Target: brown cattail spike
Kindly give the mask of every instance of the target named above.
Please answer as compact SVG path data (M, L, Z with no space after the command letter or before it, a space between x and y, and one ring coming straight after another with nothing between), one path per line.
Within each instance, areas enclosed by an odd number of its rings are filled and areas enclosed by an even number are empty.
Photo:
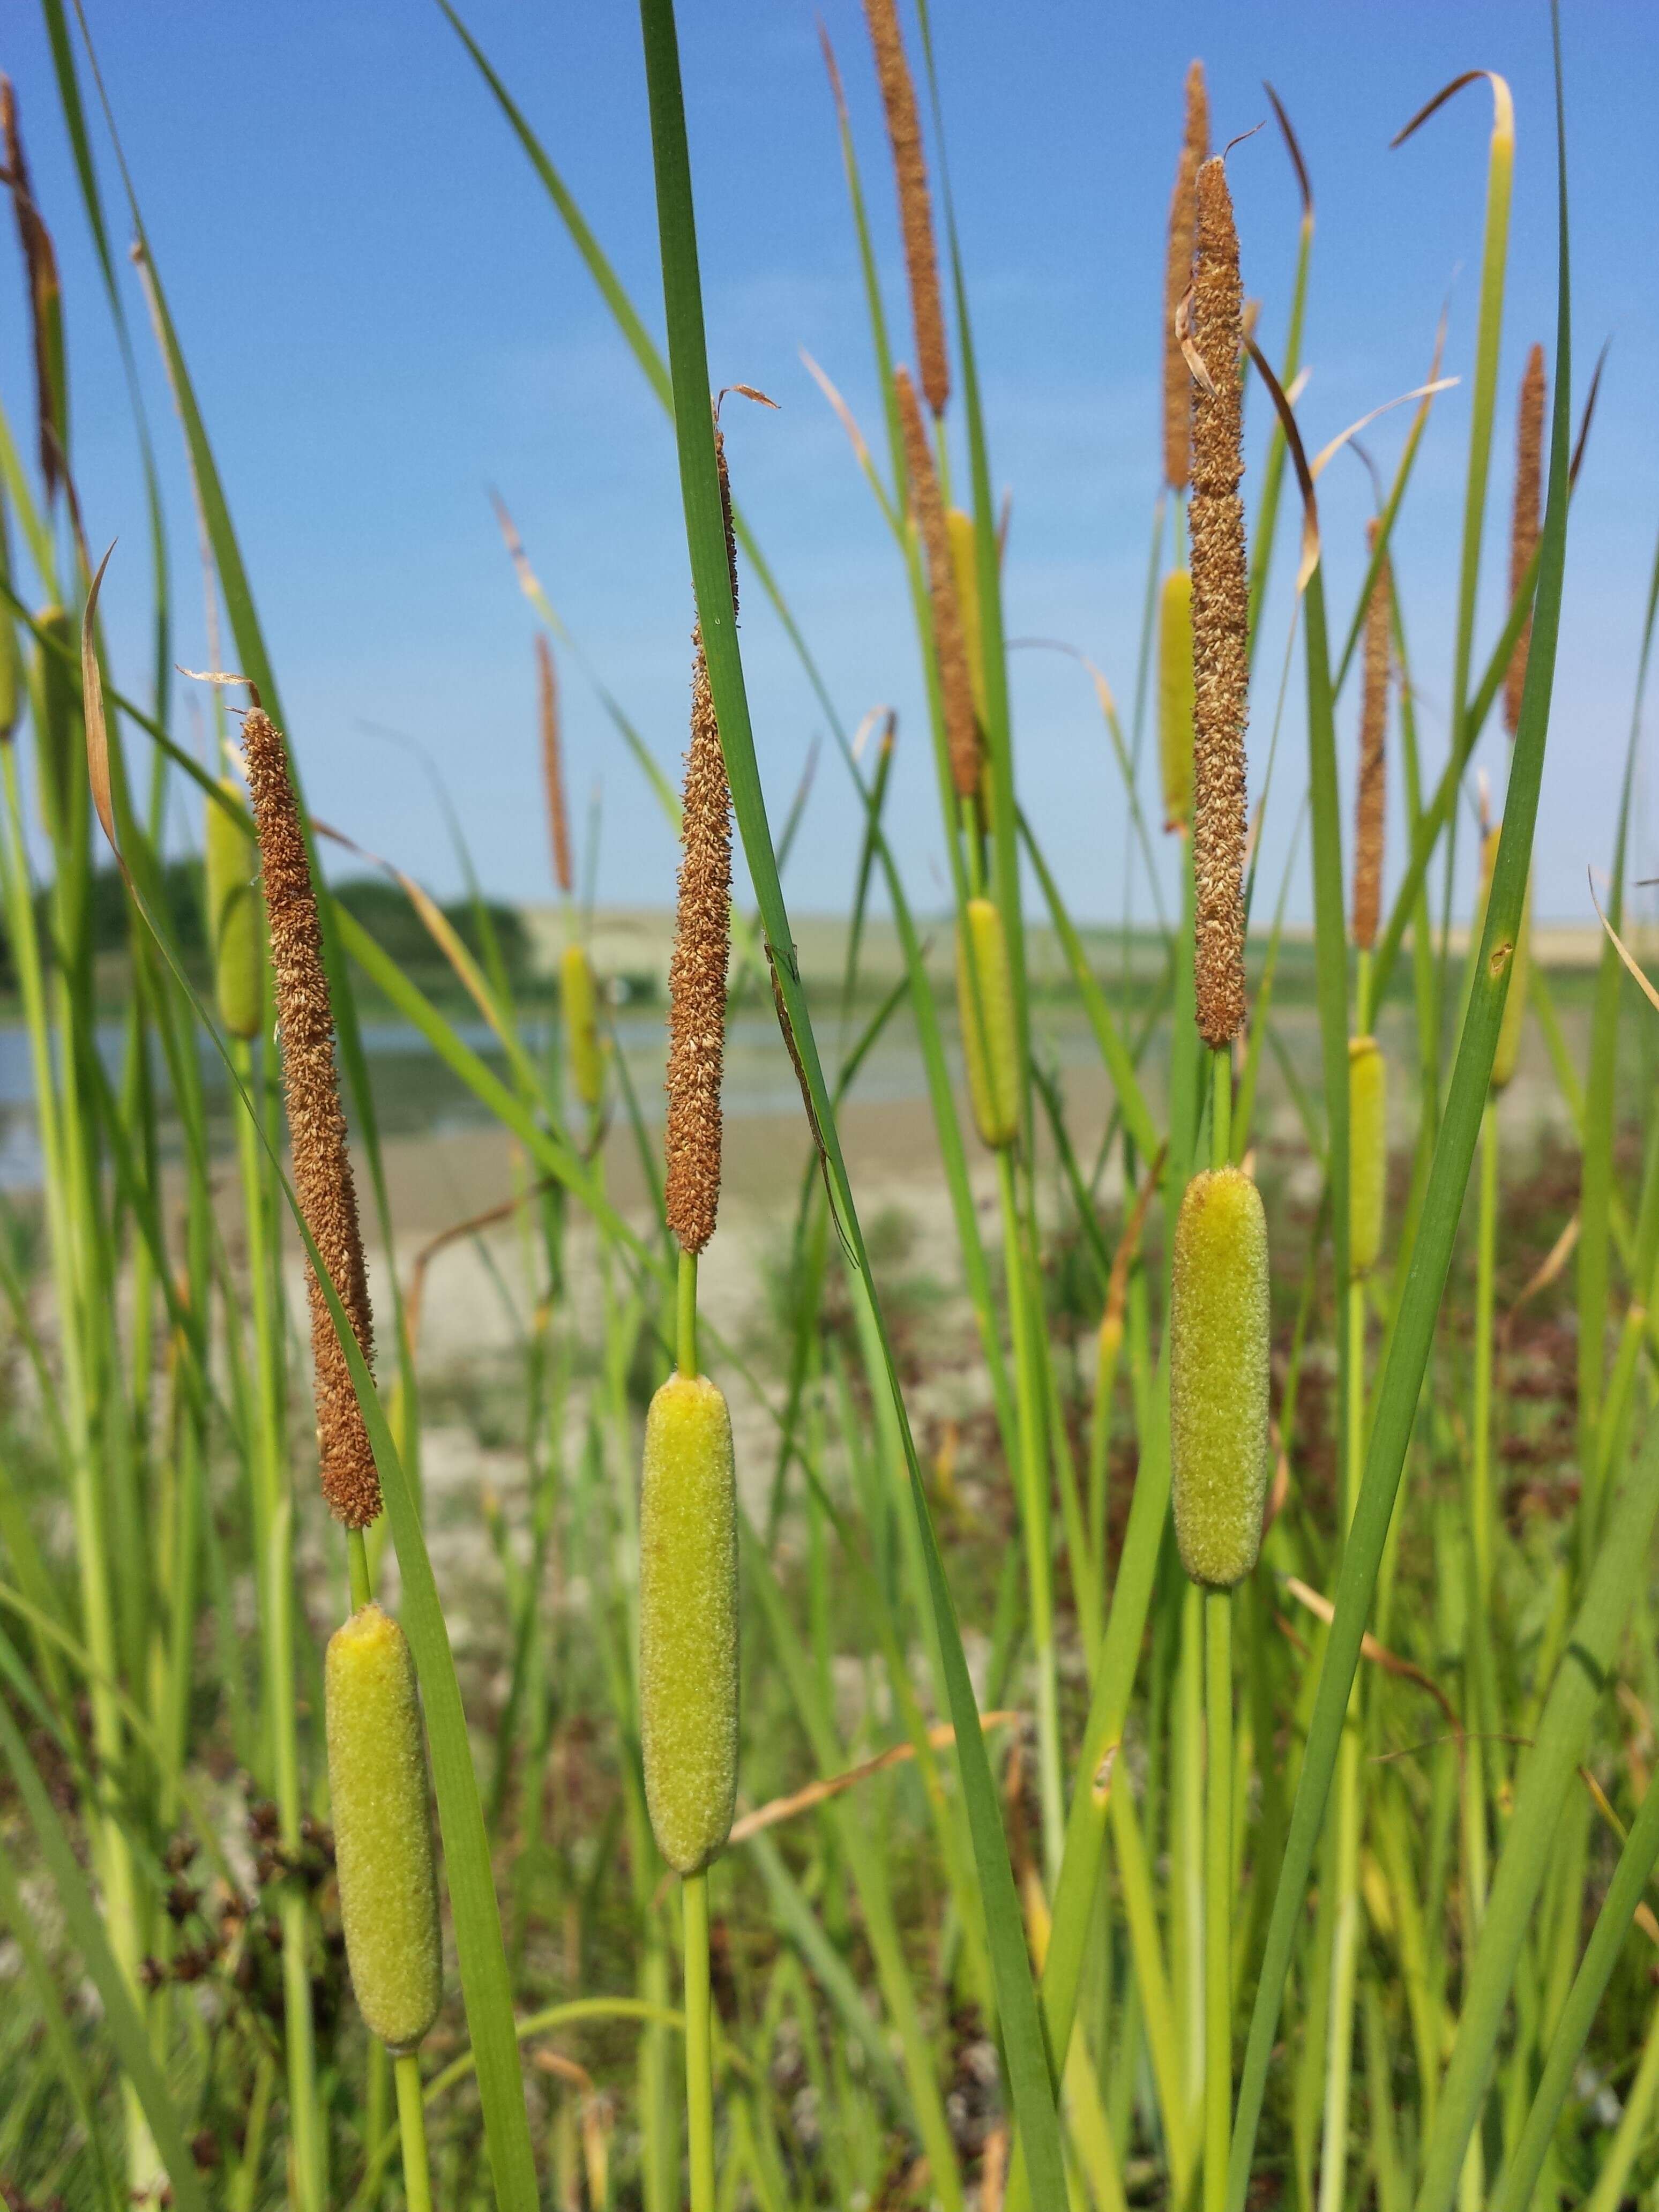
M1511 602L1522 589L1540 534L1543 434L1546 396L1545 362L1542 346L1535 343L1530 350L1518 398L1516 463L1510 548L1510 586ZM1517 730L1529 647L1532 617L1529 611L1511 655L1505 678L1504 721L1511 738Z
M568 898L574 883L562 770L558 693L556 669L548 639L538 630L535 639L538 662L539 718L544 773L555 878L559 891Z
M903 244L922 390L934 417L942 416L949 396L949 368L927 175L914 82L904 49L895 0L864 0L896 170Z
M1237 368L1243 330L1238 244L1224 162L1212 158L1198 172L1196 255L1190 312L1191 343L1207 372L1209 387L1194 379L1192 491L1188 512L1194 617L1194 976L1198 1027L1206 1044L1218 1048L1236 1036L1245 1018L1243 873L1246 829L1245 733L1248 700L1247 599L1243 512L1237 489L1243 475L1241 392Z
M731 799L699 624L694 631L691 732L683 793L682 842L676 930L670 968L670 1046L667 1076L666 1211L669 1224L686 1254L700 1254L714 1232L720 1184L722 1135L721 1089L730 936ZM738 597L734 538L723 439L716 425L715 441L734 612Z
M1357 950L1374 950L1379 919L1384 835L1386 789L1386 734L1391 661L1390 631L1390 574L1386 555L1380 564L1367 605L1364 635L1364 678L1356 811L1352 935ZM1374 550L1379 526L1374 520L1370 527L1370 544Z
M895 371L895 383L911 498L926 562L946 739L952 781L959 798L971 799L980 787L981 751L973 689L963 633L948 526L926 428L914 386L905 368Z
M283 736L258 707L245 717L244 752L262 865L295 1182L303 1218L349 1318L364 1359L373 1364L373 1334L364 1257L336 1069L334 1026L317 901ZM331 1512L349 1528L366 1528L381 1510L380 1488L366 1428L323 1290L307 1265L321 1484Z
M1190 379L1176 331L1176 317L1191 283L1196 225L1195 184L1198 170L1208 155L1208 106L1202 63L1194 59L1186 78L1186 124L1170 210L1164 308L1164 478L1170 489L1183 490L1188 483L1190 462Z

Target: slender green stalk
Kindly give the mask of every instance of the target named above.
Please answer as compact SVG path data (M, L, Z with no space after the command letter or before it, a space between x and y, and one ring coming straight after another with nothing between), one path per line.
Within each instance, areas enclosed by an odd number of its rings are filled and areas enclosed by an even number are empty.
M418 2052L403 2051L396 2054L393 2062L404 2188L409 2212L432 2212L433 2203Z
M684 1878L685 2053L690 2212L714 2212L715 2197L708 1876L705 1871Z
M1057 1876L1064 1844L1065 1809L1060 1762L1048 1471L1042 1433L1043 1385L1038 1370L1041 1354L1034 1340L1034 1320L1011 1148L1004 1146L996 1154L1010 1315L1013 1338L1015 1394L1019 1438L1019 1497L1026 1562L1037 1705L1038 1767L1045 1866L1051 1883Z
M698 1374L697 1279L698 1266L696 1255L683 1251L679 1254L676 1299L676 1343L678 1371L683 1376L695 1378Z
M1231 1658L1231 1591L1211 1589L1204 1596L1206 1721L1205 1846L1205 2110L1204 2212L1224 2212L1231 2118L1231 2007L1232 1902L1235 1883L1232 1826L1233 1741Z

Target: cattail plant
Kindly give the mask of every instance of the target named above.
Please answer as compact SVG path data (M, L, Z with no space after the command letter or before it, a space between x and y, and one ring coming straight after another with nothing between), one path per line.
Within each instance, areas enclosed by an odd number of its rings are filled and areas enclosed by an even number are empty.
M1170 1404L1174 1520L1181 1559L1189 1577L1209 1590L1231 1590L1252 1571L1259 1552L1268 1460L1268 1263L1267 1228L1261 1195L1252 1178L1237 1167L1223 1166L1195 1175L1183 1196L1176 1222L1170 1307Z
M1391 580L1386 556L1381 563L1366 606L1352 881L1351 936L1358 957L1358 1032L1350 1040L1350 1268L1356 1279L1370 1273L1381 1252L1386 1179L1386 1062L1370 1028L1370 972L1379 921L1386 813L1386 742L1391 667ZM1370 540L1375 548L1377 526L1372 523Z
M1194 378L1190 530L1194 683L1194 980L1198 1027L1206 1043L1218 1052L1231 1044L1244 1021L1243 869L1246 825L1244 741L1248 695L1247 599L1242 480L1242 398L1237 368L1242 348L1242 290L1237 238L1224 162L1217 157L1204 163L1197 179L1197 243L1189 319L1192 345L1204 372Z
M1194 773L1194 686L1192 579L1189 570L1179 568L1165 576L1159 599L1158 644L1158 717L1164 826L1166 830L1187 833L1191 826Z
M413 1658L398 1624L371 1601L356 1609L328 1642L325 1668L327 1759L342 1923L353 1988L362 2015L393 2058L409 2200L416 2212L431 2204L417 2051L436 2017L443 1995L439 1902L431 1829L427 1762Z
M685 1932L686 2082L693 2212L713 2212L714 2189L707 1868L726 1845L734 1809L738 1732L738 1626L736 1490L730 1416L723 1392L699 1371L696 1319L697 1260L714 1232L720 1186L722 1138L721 1091L730 936L731 797L702 644L701 616L695 635L690 742L684 777L677 921L670 973L670 1045L667 1079L666 1215L680 1248L677 1371L655 1393L647 1416L640 1507L640 1683L641 1753L648 1810L659 1850L681 1879ZM716 409L715 442L734 612L738 592L729 485Z
M894 382L912 504L925 563L946 744L952 785L965 809L980 790L981 750L949 526L918 398L908 373L902 367L895 372Z
M1510 592L1512 602L1521 592L1538 542L1540 516L1546 389L1545 359L1542 346L1535 343L1530 349L1520 392L1517 409L1516 456L1510 553ZM1504 676L1504 723L1511 738L1517 732L1532 625L1529 611L1519 634Z
M1201 62L1194 58L1187 73L1185 126L1170 209L1163 321L1163 416L1164 475L1166 487L1178 493L1185 490L1190 479L1190 374L1176 332L1176 318L1191 283L1197 225L1196 185L1198 172L1209 155L1209 118L1205 76Z
M372 1362L374 1345L366 1266L336 1067L334 1024L317 901L284 736L257 706L244 719L243 747L259 850L295 1180L301 1212L366 1362ZM307 1261L321 1485L331 1511L358 1540L352 1549L355 1573L362 1533L381 1510L380 1486L364 1419L323 1289Z
M942 417L949 396L949 367L927 174L914 81L905 51L895 0L865 0L865 10L872 46L895 168L918 365L923 394L935 419Z
M957 981L959 1013L970 1098L975 1126L982 1142L994 1152L1013 1144L1019 1121L1018 1060L1012 979L1001 911L994 901L980 895L966 901L957 932Z
M258 852L234 779L223 778L219 786L224 803L209 799L205 809L204 855L209 941L214 963L216 1001L222 1022L231 1037L248 1042L258 1033L262 1018L265 961L262 921L253 881Z
M1223 160L1209 159L1197 170L1195 256L1188 319L1193 355L1190 544L1194 679L1193 878L1194 1000L1198 1030L1212 1054L1212 1169L1189 1183L1176 1224L1170 1328L1172 1494L1182 1563L1205 1595L1206 1772L1204 1869L1205 2212L1224 2212L1231 2107L1231 1588L1252 1569L1259 1547L1267 1464L1268 1243L1261 1199L1249 1176L1231 1164L1231 1046L1245 1018L1243 869L1245 835L1248 624L1242 482L1242 290L1237 238Z

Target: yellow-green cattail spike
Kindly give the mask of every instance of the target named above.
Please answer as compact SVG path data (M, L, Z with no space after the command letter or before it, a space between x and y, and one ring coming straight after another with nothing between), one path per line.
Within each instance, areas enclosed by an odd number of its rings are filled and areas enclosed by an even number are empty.
M260 1028L265 957L261 909L252 881L258 862L252 822L245 813L235 781L225 777L219 787L235 812L211 800L207 804L204 834L204 872L209 941L214 961L217 1002L221 1018L230 1035L244 1040L253 1038Z
M1381 1253L1383 1227L1387 1163L1386 1114L1387 1069L1378 1041L1370 1035L1351 1038L1349 1044L1350 1176L1350 1267L1355 1278L1364 1276L1375 1267Z
M1160 601L1158 642L1158 726L1165 830L1185 830L1190 824L1193 802L1194 690L1192 620L1192 580L1185 568L1174 570L1164 578Z
M958 507L947 510L946 524L974 708L981 732L988 723L975 526L972 517Z
M731 1422L725 1396L707 1377L675 1374L654 1395L647 1419L640 1516L640 1688L644 1778L653 1830L665 1860L682 1876L697 1873L719 1854L729 1835L735 1799L738 1731L738 1626L736 1495Z
M994 902L981 896L968 900L957 933L957 981L963 1042L975 1122L983 1143L995 1151L1013 1143L1019 1118L1017 1050L1012 981L1001 913Z
M1516 1071L1526 1009L1530 970L1532 902L1531 881L1529 873L1516 941L1509 984L1492 1072L1491 1087L1498 1092L1507 1087ZM1501 830L1501 823L1486 833L1482 848L1482 881L1477 928L1483 931L1486 907Z
M1188 1186L1178 1216L1174 1244L1170 1370L1173 1508L1179 1553L1188 1577L1208 1588L1231 1589L1251 1571L1259 1553L1268 1461L1269 1281L1267 1230L1261 1196L1253 1180L1237 1168L1229 1167L1198 1174Z
M593 970L584 946L574 942L566 946L562 957L561 996L570 1069L578 1097L590 1109L599 1107L603 1092L604 1054L598 1026L597 993Z
M436 2017L441 2000L441 1950L425 1752L412 1656L402 1629L372 1601L356 1612L330 1639L325 1659L327 1757L342 1918L351 1979L360 2010L371 2031L395 2052L417 2046Z
M84 781L78 684L74 664L43 641L39 652L35 744L40 817L54 842L69 834L71 826L72 795L78 770ZM76 642L72 620L63 609L53 605L43 610L37 621L45 640L53 640L71 651Z

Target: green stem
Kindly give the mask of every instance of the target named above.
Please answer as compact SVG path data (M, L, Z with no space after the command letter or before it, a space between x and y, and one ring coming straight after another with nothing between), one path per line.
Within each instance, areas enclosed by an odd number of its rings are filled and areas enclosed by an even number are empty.
M1490 1599L1493 1569L1493 1517L1491 1468L1491 1439L1495 1297L1495 1250L1498 1197L1498 1150L1496 1094L1488 1097L1482 1122L1480 1171L1470 1516L1478 1601L1483 1614Z
M1212 1167L1218 1170L1229 1164L1231 1156L1231 1046L1218 1047L1212 1055Z
M685 1378L696 1378L699 1372L697 1331L697 1255L683 1250L679 1259L677 1285L677 1364L679 1374Z
M691 2212L714 2212L715 2196L709 1966L709 1934L707 1871L684 1878L685 2053Z
M397 2053L393 2060L405 2195L409 2212L432 2212L432 2199L418 2053L410 2051Z
M1036 1680L1038 1758L1045 1872L1051 1886L1056 1879L1064 1847L1065 1811L1060 1750L1048 1487L1041 1414L1046 1398L1037 1368L1039 1354L1034 1343L1024 1243L1020 1225L1011 1147L1002 1147L996 1155L1004 1236L1007 1291L1014 1352L1020 1460L1019 1489Z
M346 1536L351 1610L355 1613L371 1601L372 1588L364 1533L361 1528L348 1528Z
M1205 2108L1204 2212L1225 2212L1231 2114L1231 2010L1232 1785L1231 1591L1212 1589L1205 1594L1206 1682L1206 1766L1205 1897Z

